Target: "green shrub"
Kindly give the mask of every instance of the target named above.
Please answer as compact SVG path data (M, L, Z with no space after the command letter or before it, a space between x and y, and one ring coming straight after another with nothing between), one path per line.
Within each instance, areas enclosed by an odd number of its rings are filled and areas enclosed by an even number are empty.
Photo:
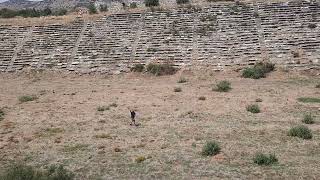
M201 95L198 99L203 101L206 100L206 97L202 96Z
M4 119L5 112L4 114L4 112L1 108L0 111L0 121Z
M298 101L306 103L320 103L320 98L316 98L306 97L301 97L303 98L298 98Z
M228 81L220 81L216 86L215 90L214 88L213 90L220 92L229 92L227 91L231 90L231 83Z
M132 2L131 4L130 2L130 8L132 9L137 8L137 3L136 2Z
M317 25L313 23L311 24L310 25L309 23L308 28L313 29L317 27Z
M308 114L305 114L303 119L302 122L306 124L313 124L314 122L313 116L310 114L312 113Z
M66 15L68 11L66 9L62 8L63 9L59 9L53 12L53 15L56 16L61 16Z
M136 64L135 66L131 68L131 71L136 72L143 72L145 67L144 66L143 64Z
M89 13L92 14L97 14L97 10L95 4L94 3L90 3L88 7Z
M108 110L110 110L110 107L108 106L99 106L97 109L97 111L102 112Z
M179 4L186 4L191 2L188 0L176 0L176 3Z
M188 80L186 78L182 77L180 77L180 80L179 78L178 83L186 83Z
M260 98L258 98L254 101L259 102L261 102L264 101Z
M259 154L256 154L253 160L254 162L255 163L259 165L270 165L278 162L278 161L277 157L273 154L266 155L261 153L257 153Z
M316 85L315 88L320 88L320 83Z
M147 72L148 72L157 76L166 75L172 75L176 73L177 69L170 64L152 64L152 63L147 65Z
M302 125L294 127L293 127L289 130L288 134L289 136L298 137L304 139L312 139L312 134L311 130L307 127Z
M259 62L253 67L249 68L245 68L242 73L242 76L245 78L249 78L256 79L265 78L267 73L268 73L274 70L275 66L274 64L267 62Z
M74 179L74 174L66 170L62 165L58 166L53 165L46 170L40 170L30 166L19 164L15 164L10 167L4 174L0 176L0 179L9 180L70 180Z
M27 95L25 96L21 96L18 98L21 103L31 101L37 100L39 98L37 96L33 95Z
M205 156L213 156L219 153L221 149L218 143L214 141L207 141L202 150L202 155Z
M101 4L99 9L100 9L101 12L107 12L108 10L108 6L107 5L103 5Z
M146 7L150 7L159 6L159 0L145 0L144 2Z
M174 92L181 92L183 90L179 87L175 87L174 90Z
M256 104L251 104L253 105L248 105L246 108L246 110L252 113L260 113L261 112L259 106Z

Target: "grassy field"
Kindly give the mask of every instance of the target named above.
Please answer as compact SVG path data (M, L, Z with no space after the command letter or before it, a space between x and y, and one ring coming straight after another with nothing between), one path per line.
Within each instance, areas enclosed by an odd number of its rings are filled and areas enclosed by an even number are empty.
M94 75L72 75L48 73L12 74L0 74L0 108L3 112L0 124L0 171L4 172L12 162L22 162L32 166L45 168L53 164L61 164L76 174L76 179L257 179L317 179L320 175L320 103L315 99L320 98L320 89L315 87L320 83L319 76L279 71L272 72L265 78L255 80L242 78L239 72L228 71L224 72L214 72L209 70L197 71L185 70L174 75L157 77L148 74L132 73L112 76ZM309 140L288 136L289 128L299 125L305 125L312 131L313 137ZM253 159L257 153L273 154L279 159L277 163L267 166L255 164ZM216 141L222 150L216 156L203 156L201 151L207 141ZM230 82L231 89L226 92L214 91L216 84L224 80ZM136 110L139 127L130 126L130 109ZM303 124L305 114L312 114L315 124ZM250 105L254 105L252 113L247 110Z

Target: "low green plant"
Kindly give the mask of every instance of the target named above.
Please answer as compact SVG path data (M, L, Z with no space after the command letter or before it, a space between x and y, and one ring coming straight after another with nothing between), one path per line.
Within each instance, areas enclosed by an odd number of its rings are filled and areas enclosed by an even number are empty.
M154 64L152 63L147 65L147 72L148 72L157 76L166 75L172 75L176 73L177 71L177 69L171 64Z
M202 153L200 153L204 156L213 156L219 153L220 153L221 148L220 147L218 143L214 141L209 141L203 146Z
M309 114L305 114L303 118L302 122L306 124L313 124L314 123L314 119L312 115L311 114L310 112Z
M176 0L176 3L179 4L185 4L190 3L190 0Z
M223 80L225 81L220 81L213 90L220 92L227 92L231 90L231 83L228 81Z
M135 161L138 163L141 163L147 159L143 156L138 156L140 157L137 157Z
M258 79L267 77L266 76L266 74L274 70L275 66L276 65L268 62L260 62L256 64L255 65L254 67L246 68L242 71L242 77L247 78Z
M31 166L29 166L22 164L12 164L4 174L0 175L0 179L7 180L73 180L74 178L74 174L65 169L62 165L56 166L58 165L52 165L47 169L43 170L41 169L37 169Z
M136 64L135 66L131 68L131 71L136 72L143 72L145 67L143 64Z
M203 101L206 100L206 97L202 96L201 95L198 99Z
M312 137L312 131L307 127L303 125L298 125L300 126L293 127L289 130L288 134L289 136L298 137L304 139L312 139L313 135Z
M131 2L130 5L131 10L132 9L137 8L137 3L135 2Z
M251 104L253 105L248 105L246 108L246 110L252 113L260 113L261 112L259 106L256 104Z
M261 153L258 153L258 155L257 153L253 159L254 163L258 164L259 165L266 165L266 166L274 164L278 162L278 161L277 157L273 154L266 155Z
M316 85L315 88L320 88L320 83Z
M38 97L34 95L24 95L26 96L21 96L18 98L21 103L26 102L33 101L38 99Z
M145 0L144 2L146 7L150 7L159 6L159 0Z
M102 112L108 110L110 110L110 107L108 106L99 106L97 109L97 111Z
M0 110L0 121L4 119L5 114L3 110L1 108Z
M298 98L298 101L306 103L320 103L320 98L305 97L300 97L302 98Z

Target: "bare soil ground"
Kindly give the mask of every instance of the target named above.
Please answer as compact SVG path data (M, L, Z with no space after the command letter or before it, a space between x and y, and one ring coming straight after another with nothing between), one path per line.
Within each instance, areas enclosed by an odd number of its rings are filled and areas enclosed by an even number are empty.
M0 108L4 108L5 115L4 120L0 121L0 172L12 161L21 161L37 167L43 167L53 164L63 164L76 174L77 179L246 179L316 179L320 177L320 103L303 103L296 100L300 97L320 97L320 90L314 87L320 81L319 77L293 72L274 71L266 78L257 80L241 78L237 71L215 72L208 70L201 71L184 71L172 76L155 77L148 74L132 73L112 76L96 75L72 75L48 72L24 74L0 74ZM313 112L316 123L308 126L313 132L313 140L307 140L286 136L290 127L301 124L301 120L305 112ZM275 153L279 160L278 164L271 166L259 166L253 163L253 157L257 152ZM207 140L218 141L222 149L221 153L213 157L202 157L201 150ZM212 91L212 87L220 80L229 80L233 89L227 93ZM130 126L130 116L129 109L135 109L137 113L137 120L140 125L136 127ZM255 114L246 111L246 105L257 103L261 107L261 113ZM40 98L34 101L19 103L18 96L35 95ZM97 111L98 106L110 106L109 109L101 112ZM182 76L189 80L185 83L176 83ZM140 163L135 162L139 156L147 159ZM174 92L174 87L181 87L182 92ZM204 96L207 100L199 100L199 96ZM256 98L261 98L263 102L255 102Z

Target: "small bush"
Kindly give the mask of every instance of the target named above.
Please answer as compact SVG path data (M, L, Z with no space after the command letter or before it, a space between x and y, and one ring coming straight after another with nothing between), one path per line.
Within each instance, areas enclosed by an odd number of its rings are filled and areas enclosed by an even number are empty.
M256 154L253 160L254 162L255 163L259 165L270 165L278 162L278 161L277 157L273 154L266 155L261 153L257 153L259 154Z
M166 75L172 75L176 73L177 69L170 64L148 64L147 68L147 72L148 72L157 76Z
M159 6L159 0L145 0L144 2L146 7L150 7Z
M99 106L97 109L97 111L102 112L108 110L110 110L110 107L108 106Z
M298 101L306 103L320 103L320 98L315 98L305 97L301 97L303 98L298 98Z
M136 2L132 2L131 4L130 2L130 8L132 9L137 8L137 3Z
M18 98L21 103L31 101L37 100L39 98L37 96L33 95L27 95L25 96L21 96Z
M242 77L247 78L258 79L267 77L266 76L266 74L274 70L275 66L274 64L266 62L259 62L253 67L249 68L245 68L242 73Z
M143 72L145 67L143 64L136 64L135 66L131 68L131 71L136 72Z
M88 7L89 13L92 14L97 14L97 10L95 4L94 3L90 3Z
M108 10L108 6L107 5L103 5L101 4L99 9L100 9L101 12L107 12Z
M303 119L302 122L306 124L313 124L314 122L313 116L310 114L305 114Z
M261 102L264 101L260 98L258 98L254 101L259 102Z
M176 0L176 3L179 4L186 4L190 2L189 0Z
M174 90L174 92L181 92L183 90L179 87L175 87Z
M289 136L298 137L304 139L312 139L312 134L311 130L307 127L302 125L298 126L297 126L290 129L288 133Z
M178 83L186 83L188 80L186 78L182 77L180 77L180 80L179 78Z
M113 103L108 106L110 107L115 107L119 106L115 103Z
M112 136L108 134L97 134L99 135L95 135L95 138L110 139L112 139Z
M312 23L313 24L309 24L308 27L308 28L313 29L317 27L317 25Z
M202 155L205 156L213 156L219 153L221 149L218 143L213 141L209 141L208 143L207 141L202 150Z
M48 168L50 169L44 170L40 170L30 166L19 164L15 164L10 167L4 174L0 176L0 179L11 180L70 180L74 179L74 174L66 170L62 165L58 166L53 165Z
M316 85L315 88L320 88L320 83Z
M203 101L206 100L206 97L202 96L201 95L198 99Z
M0 121L4 119L5 112L4 114L4 112L1 108L0 111Z
M146 160L147 159L143 156L141 156L135 159L137 160L134 160L138 163L140 163Z
M227 91L231 90L231 83L228 81L220 81L216 86L215 90L214 88L213 90L220 92L229 92Z
M260 113L261 112L259 106L256 104L252 104L254 105L248 105L246 108L246 110L252 113Z

